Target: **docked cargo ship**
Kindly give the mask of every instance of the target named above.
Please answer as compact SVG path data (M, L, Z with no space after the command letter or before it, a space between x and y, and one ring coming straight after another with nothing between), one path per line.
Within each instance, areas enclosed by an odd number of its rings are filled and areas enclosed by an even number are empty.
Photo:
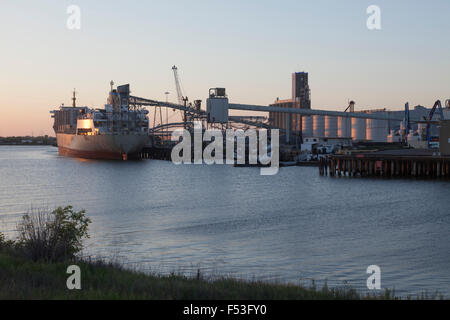
M150 143L148 132L149 125L148 110L135 106L131 107L129 103L130 90L129 85L118 86L117 89L113 89L113 82L111 82L111 89L104 109L95 109L76 105L75 91L73 98L73 105L69 107L62 105L56 110L50 111L54 120L54 128L57 140L57 144L60 155L82 158L96 159L126 160L134 157L142 150L144 146Z

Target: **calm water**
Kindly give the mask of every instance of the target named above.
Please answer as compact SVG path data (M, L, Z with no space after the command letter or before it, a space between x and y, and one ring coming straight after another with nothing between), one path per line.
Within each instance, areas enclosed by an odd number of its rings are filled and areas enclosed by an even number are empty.
M60 157L54 147L17 147L0 146L0 230L12 232L23 213L31 207L51 207L71 204L77 209L86 209L93 222L90 231L92 237L88 242L86 254L117 259L138 268L152 271L193 273L200 267L205 273L309 284L311 277L319 281L327 279L330 286L341 286L346 283L357 288L364 288L367 280L366 269L369 265L380 265L382 273L382 287L395 288L398 294L416 294L426 290L450 295L450 212L449 207L450 181L360 179L320 177L316 168L296 167L282 168L277 176L260 176L257 168L235 168L228 166L176 166L168 162L150 160L135 162L90 161Z

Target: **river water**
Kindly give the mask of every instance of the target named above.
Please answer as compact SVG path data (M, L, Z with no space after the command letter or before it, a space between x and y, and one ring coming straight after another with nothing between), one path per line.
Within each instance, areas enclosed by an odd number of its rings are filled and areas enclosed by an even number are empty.
M235 168L231 166L182 165L177 167L170 162L150 160L124 162L84 160L60 157L55 147L0 146L0 229L11 236L22 214L31 208L52 208L71 204L76 209L85 209L92 220L89 239L84 254L119 261L131 267L150 272L195 274L198 268L208 277L227 275L241 278L309 284L313 278L319 283L327 280L329 287L350 286L362 290L366 287L368 265L378 265L381 269L381 287L393 289L400 295L440 292L450 297L450 181L401 179L334 178L319 176L317 168L301 167L281 168L276 176L260 176L258 168Z

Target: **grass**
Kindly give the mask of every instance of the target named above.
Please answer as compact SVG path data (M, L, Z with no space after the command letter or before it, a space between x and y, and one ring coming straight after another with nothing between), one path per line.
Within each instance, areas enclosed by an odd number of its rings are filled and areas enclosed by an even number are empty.
M310 288L289 284L266 283L259 281L247 281L228 278L223 278L212 281L203 280L199 277L191 278L179 275L164 276L128 270L117 264L101 262L78 261L65 263L35 262L10 252L2 251L0 255L0 299L137 299L188 300L234 300L247 299L252 300L347 299L376 298L393 298L390 294L373 297L362 296L352 289L328 289L325 285L323 289ZM72 264L77 264L81 270L81 290L67 290L66 281L70 275L66 273L67 267Z
M325 284L323 288L317 289L314 283L309 287L291 284L243 280L225 277L205 281L199 271L196 277L188 277L178 274L166 275L150 274L128 269L119 264L78 259L76 255L82 248L82 240L88 236L87 229L90 220L86 218L83 211L76 212L70 207L59 208L51 212L40 211L25 215L19 227L19 237L15 240L7 240L0 232L0 299L25 299L29 300L66 299L121 299L190 300L262 300L343 299L351 300L362 299L397 299L393 291L387 290L382 293L363 295L351 288L330 288ZM68 277L67 268L71 265L77 265L81 271L81 290L69 290L66 285ZM430 297L425 294L418 299L430 299L443 298L437 294Z

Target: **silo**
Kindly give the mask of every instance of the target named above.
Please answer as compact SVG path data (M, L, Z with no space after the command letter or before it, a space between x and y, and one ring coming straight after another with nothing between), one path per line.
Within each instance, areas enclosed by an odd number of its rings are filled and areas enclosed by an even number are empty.
M399 132L400 131L392 130L391 130L389 135L387 137L387 141L388 143L401 142L401 136Z
M331 116L326 116L325 119L325 136L328 137L337 137L338 129L337 120L338 122L337 117Z
M325 133L325 120L324 116L316 115L314 115L313 118L313 135L316 137L324 137Z
M362 118L352 118L352 136L353 140L366 140L366 119Z
M302 132L304 137L312 137L313 135L313 118L310 116L302 116Z
M367 140L370 140L376 142L385 142L387 141L388 129L388 121L384 120L368 119L366 121L366 136Z
M338 137L344 138L348 138L351 137L351 118L343 117L338 117Z

